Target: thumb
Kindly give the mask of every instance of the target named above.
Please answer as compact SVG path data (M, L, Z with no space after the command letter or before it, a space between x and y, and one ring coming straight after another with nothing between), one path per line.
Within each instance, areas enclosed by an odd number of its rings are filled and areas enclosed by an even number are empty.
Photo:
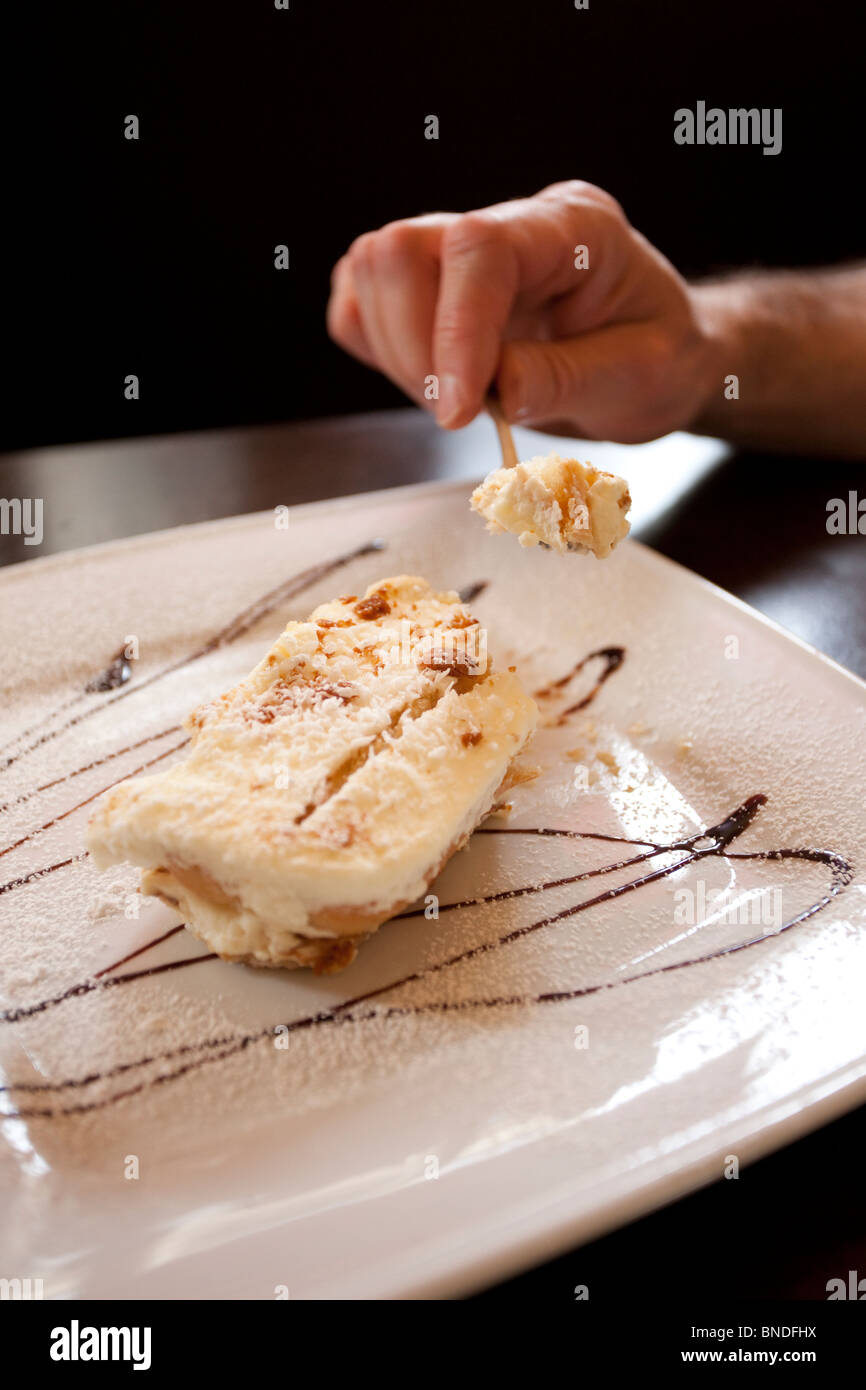
M617 417L632 413L640 377L642 324L615 324L577 337L547 341L515 341L504 344L497 374L497 390L507 419L522 422L562 419L578 422L585 434L608 434L616 425Z

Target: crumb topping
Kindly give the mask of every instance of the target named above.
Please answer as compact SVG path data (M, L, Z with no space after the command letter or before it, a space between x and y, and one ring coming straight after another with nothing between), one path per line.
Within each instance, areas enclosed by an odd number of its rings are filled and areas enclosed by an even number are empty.
M380 589L355 603L354 611L362 620L373 621L385 616L391 612L391 607L384 590Z

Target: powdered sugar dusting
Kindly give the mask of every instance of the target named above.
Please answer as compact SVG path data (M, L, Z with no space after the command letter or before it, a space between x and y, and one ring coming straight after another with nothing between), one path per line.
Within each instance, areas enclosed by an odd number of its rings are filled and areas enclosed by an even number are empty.
M866 1053L856 982L866 918L862 797L866 704L862 689L630 543L602 566L535 551L520 555L480 533L459 489L300 509L287 534L265 516L199 527L7 571L0 635L11 676L0 729L4 775L0 869L1 901L0 1009L20 1009L88 988L0 1029L5 1190L27 1206L9 1258L57 1271L55 1292L104 1290L127 1277L83 1235L100 1231L107 1251L119 1212L133 1210L133 1264L166 1271L170 1257L151 1243L162 1223L205 1204L232 1202L252 1185L309 1222L334 1183L344 1207L424 1181L423 1158L432 1154L445 1175L537 1145L538 1161L585 1175L586 1193L618 1171L738 1118L743 1124ZM473 605L499 666L514 664L530 690L559 679L589 652L621 643L628 655L588 711L542 729L531 751L541 776L508 792L511 814L488 823L511 833L477 834L433 886L440 912L386 923L345 976L317 979L205 961L162 970L206 954L166 907L136 897L134 871L123 865L99 876L81 850L94 795L154 757L171 766L184 716L250 671L284 623L338 593L359 594L382 573L420 573L441 590L489 581ZM631 974L741 941L755 929L705 910L694 922L675 920L676 909L715 891L747 900L780 891L786 919L827 893L824 865L712 857L679 871L671 855L652 860L672 875L571 916L575 903L645 872L647 866L606 867L700 831L756 791L770 797L734 851L805 845L838 851L854 864L854 882L814 919L754 949L619 987ZM382 534L386 552L359 556L186 665L240 611L296 574ZM83 688L133 636L139 650L123 700ZM333 1289L337 1277L300 1252L297 1277L304 1290ZM814 1044L829 990L833 993L835 1030ZM519 833L541 829L608 835L633 843ZM558 1002L525 1001L602 983L603 991ZM521 894L450 911L446 905L512 890ZM148 1178L131 1185L123 1171L131 1153ZM559 919L489 950L490 945L546 918ZM102 976L98 973L160 938L160 944ZM210 1249L203 1231L189 1236L189 1252ZM372 993L374 997L340 1012L343 1000ZM567 686L560 706L581 694Z

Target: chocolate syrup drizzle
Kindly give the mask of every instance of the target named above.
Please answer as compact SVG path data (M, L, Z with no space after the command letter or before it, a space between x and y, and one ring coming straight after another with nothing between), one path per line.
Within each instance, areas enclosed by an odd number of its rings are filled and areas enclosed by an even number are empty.
M122 647L106 668L87 683L85 687L85 693L99 693L116 689L130 680L132 676L132 667L126 655L125 647Z
M116 688L130 679L132 675L132 667L125 655L125 646L118 653L108 666L88 681L82 689L41 718L34 724L20 731L0 747L0 751L4 751L28 737L60 714L82 703L88 694L99 693ZM1 765L4 769L14 758Z
M118 700L144 689L167 676L243 636L256 623L283 603L357 558L380 552L386 544L381 540L375 539L350 552L302 571L256 600L195 651L135 684L119 690L108 699L86 710L43 735L32 744L7 758L0 768L4 770L23 756L57 737ZM28 801L39 792L64 783L115 758L181 730L179 726L173 726L91 762L24 794L0 807L0 813ZM112 782L0 850L0 857L28 843L37 836L94 800L117 782ZM0 895L19 888L46 874L68 866L86 856L75 856L0 885ZM185 738L116 781L133 776L183 748L189 740ZM104 672L87 685L86 691L109 690L114 687L101 683L108 673ZM81 699L80 695L62 704L54 713L64 712ZM112 671L122 656L122 651L107 670ZM42 725L35 725L27 732L33 732ZM49 722L53 715L48 715L42 723Z
M566 675L535 693L537 699L547 699L562 689L592 661L601 658L604 665L590 690L578 701L562 711L555 722L561 724L572 714L586 708L595 699L605 682L621 665L625 657L625 649L621 647L598 649L582 658ZM93 801L104 792L120 782L145 770L186 746L189 740L184 739L113 782L107 784L57 816L0 850L0 857L28 843L38 835ZM174 732L180 732L180 726L173 727L119 750L23 795L16 801L0 808L0 812L28 800L38 792L63 783L110 760ZM13 888L23 886L29 879L23 878L0 886L0 895ZM52 865L35 873L49 872L72 861L65 861L59 865ZM471 587L476 593L488 586L485 582Z
M560 712L556 722L561 725L569 716L586 708L594 699L605 682L623 663L626 653L624 647L614 646L596 650L586 655L564 676L535 692L535 698L545 700L554 697L592 661L601 659L604 665L595 683L587 695Z
M120 777L98 789L89 796L60 813L42 825L0 850L0 858L20 847L28 843L38 835L62 821L79 809L91 803L110 788L147 769L184 747L189 741L188 737L183 740L142 763L131 772ZM0 894L6 891L9 885L1 885Z
M466 605L471 603L485 591L489 586L489 581L484 580L473 583L466 586L459 591L459 597L462 604Z
M182 730L181 725L174 725L105 755L64 775L21 794L11 801L0 805L0 814L24 804L39 794L71 780L128 753ZM489 581L478 581L460 590L461 603L469 604L489 587ZM60 712L79 702L81 695L77 695L62 705L39 724L33 726L19 735L5 747L29 734ZM87 685L86 691L111 687L97 687L95 682L102 678L98 677Z
M181 725L174 725L155 734L149 735L131 744L115 750L49 782L22 793L13 800L0 806L0 813L13 809L27 802L40 793L64 784L85 773L103 765L129 752L134 751L174 733L181 733Z
M340 567L356 556L379 552L385 544L377 540L352 553L295 576L278 590L272 591L245 610L197 652L159 673L155 673L135 688L137 690L188 663L244 633L253 623L270 611L285 597L289 585L293 596L300 592L302 588L322 577L322 573ZM0 850L0 858L30 842L37 836L93 801L112 786L151 767L186 746L189 740L185 738L114 782L105 785L89 796ZM26 792L14 800L0 807L0 813L27 802L40 792L53 788L127 753L181 730L181 726L175 725L95 760L35 789ZM69 859L0 885L0 895L24 886L35 878L67 866L77 860ZM488 587L488 581L480 581L466 587L464 592L475 597ZM83 715L52 733L51 738L79 722ZM607 671L583 703L588 703L606 676ZM570 679L570 674L557 684L561 685ZM97 688L92 682L86 689ZM462 602L469 602L470 598L464 598ZM13 759L7 760L6 767ZM135 693L131 690L122 693Z
M87 850L63 860L51 864L29 872L21 877L0 885L0 895L18 889L43 878L51 873L87 859L89 856Z
M322 562L298 573L249 605L234 619L193 652L137 682L128 683L100 703L83 711L56 728L45 733L28 746L7 757L0 767L1 772L24 756L116 702L142 690L243 636L260 620L282 604L354 560L384 550L384 542L376 539L334 559ZM65 702L55 714L68 708L71 702ZM49 715L44 723L55 716Z
M185 928L186 923L180 923L164 932L158 937L131 951L124 956L94 973L93 979L97 981L108 975L114 970L143 954L176 935Z
M591 832L543 828L482 827L477 833L599 840L633 847L643 851L603 866L554 879L441 905L439 913L462 910L548 891L649 862L660 855L678 854L676 862L655 868L568 907L313 1014L248 1033L209 1038L90 1073L53 1082L13 1083L0 1090L28 1095L74 1092L96 1083L125 1076L157 1063L179 1064L151 1078L137 1079L103 1098L66 1105L30 1105L5 1114L4 1118L53 1118L99 1110L237 1054L283 1030L290 1033L331 1024L362 1023L375 1019L500 1007L537 1006L581 998L749 949L795 927L821 911L852 881L853 867L835 851L806 848L737 852L728 847L748 828L767 797L760 793L750 797L715 826L665 845ZM803 860L827 866L830 880L825 894L779 928L696 956L575 989L419 1004L368 1007L380 996L486 954L661 879L694 862L712 856L735 859ZM308 569L259 599L196 651L136 684L99 686L117 693L52 730L5 761L4 767L119 699L144 688L243 635L254 623L285 601L353 559L381 550L382 542L374 542L346 555ZM210 952L115 975L110 973L182 931L182 923L52 998L0 1012L0 1023L17 1024L78 997L218 959ZM623 647L605 647L587 655L562 677L536 694L542 700L560 693L591 661L600 659L604 665L588 693L560 713L557 723L588 706L626 657ZM106 756L30 792L9 806L180 729L175 726ZM41 868L0 887L2 894L88 857L83 853ZM96 798L104 787L1 852L8 853ZM481 581L464 591L463 602L469 602L488 586ZM135 770L141 771L184 745L177 744ZM399 914L404 919L425 915L421 908ZM60 706L54 715L67 710L80 696Z
M125 1076L153 1063L181 1063L153 1078L137 1080L104 1098L65 1105L26 1105L11 1113L20 1119L49 1118L97 1111L244 1051L247 1047L274 1036L277 1028L288 1033L331 1024L358 1023L401 1016L466 1011L484 1008L542 1005L578 999L750 949L793 928L820 912L849 884L854 874L850 864L835 851L801 848L731 853L729 847L750 825L767 797L759 793L750 797L715 826L664 845L589 832L531 829L485 828L481 833L538 835L600 840L640 847L646 852L567 877L439 906L442 913L535 893L606 874L676 852L682 857L544 917L316 1013L251 1032L211 1038L57 1082L15 1083L0 1090L29 1095L74 1091L102 1081ZM452 1002L441 1000L424 1004L363 1008L384 994L513 943L528 934L552 927L567 919L672 874L688 864L713 856L771 860L797 859L826 865L831 873L826 893L779 928L732 944L616 979L566 990L496 996ZM210 953L105 978L86 981L53 998L0 1014L0 1022L16 1023L81 995L215 959ZM114 965L118 965L157 944L155 940ZM403 918L423 915L423 908L402 914Z

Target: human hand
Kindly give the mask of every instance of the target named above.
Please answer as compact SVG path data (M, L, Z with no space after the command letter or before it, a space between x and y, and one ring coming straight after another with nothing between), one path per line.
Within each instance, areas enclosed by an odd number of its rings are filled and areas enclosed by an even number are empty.
M664 256L630 225L618 203L603 190L578 180L553 185L534 196L463 214L436 214L395 222L357 239L334 269L327 325L334 340L361 360L385 373L447 428L459 428L474 418L494 385L508 419L585 437L637 443L692 424L721 380L714 339L702 320L701 302Z

